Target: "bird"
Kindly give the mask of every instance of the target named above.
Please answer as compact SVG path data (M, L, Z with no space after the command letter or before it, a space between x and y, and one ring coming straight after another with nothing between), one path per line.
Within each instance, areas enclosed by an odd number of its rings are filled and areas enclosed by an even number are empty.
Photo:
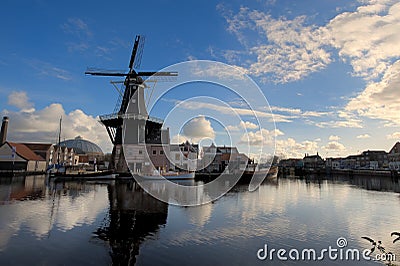
M392 231L391 236L395 236L393 235L397 236L397 238L393 240L393 244L394 243L400 240L400 233L398 232L393 232Z
M370 237L364 236L362 237L360 237L367 240L372 244L371 253L374 252L375 248L376 248L376 244L377 244L375 240L371 239Z
M380 241L378 241L378 243L377 247L379 251L382 251L380 252L386 254L385 248L382 246L382 242Z

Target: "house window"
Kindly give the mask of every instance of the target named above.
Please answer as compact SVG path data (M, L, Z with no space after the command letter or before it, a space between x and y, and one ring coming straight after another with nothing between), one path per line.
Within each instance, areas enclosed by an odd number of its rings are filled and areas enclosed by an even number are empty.
M180 160L180 154L175 154L175 160L178 161Z
M160 155L163 155L164 153L164 151L162 150L160 150Z
M142 169L142 163L136 163L136 172L139 172L140 173Z
M141 150L139 150L139 154L142 154L144 152Z
M153 155L156 155L156 150L154 150L152 151Z

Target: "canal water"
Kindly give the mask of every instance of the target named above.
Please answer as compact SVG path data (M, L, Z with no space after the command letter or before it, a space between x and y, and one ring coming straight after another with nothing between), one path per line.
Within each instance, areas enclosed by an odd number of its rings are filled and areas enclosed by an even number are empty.
M400 185L391 179L373 178L355 178L350 179L332 178L282 179L265 181L257 191L249 193L247 184L237 185L227 194L213 203L197 207L180 207L165 204L148 195L133 181L85 182L50 182L43 176L31 176L25 178L0 178L0 265L267 265L299 265L303 264L348 265L379 265L379 262L365 260L362 255L363 250L372 248L372 244L361 237L366 236L382 243L386 252L396 253L400 266L400 241L393 244L395 237L391 237L391 232L400 231ZM346 256L348 250L358 250L361 258ZM283 250L280 257L272 249ZM331 254L322 250L336 249ZM315 250L316 256L312 254L310 250ZM377 248L372 255L378 254Z

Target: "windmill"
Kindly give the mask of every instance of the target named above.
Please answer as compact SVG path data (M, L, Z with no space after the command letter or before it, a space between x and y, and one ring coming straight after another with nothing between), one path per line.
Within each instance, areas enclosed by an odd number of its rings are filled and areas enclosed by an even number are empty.
M144 36L136 35L129 64L129 71L126 73L115 71L109 71L90 68L84 73L88 75L118 77L126 77L123 83L124 89L120 91L120 98L118 99L116 109L114 109L114 113L100 116L100 121L105 127L113 145L111 168L115 169L118 172L126 172L127 170L121 147L122 145L122 131L124 114L126 114L129 102L134 102L134 115L140 118L137 124L137 128L144 128L144 133L137 137L139 142L152 143L161 143L161 129L163 121L156 118L149 117L145 106L144 95L145 82L147 78L151 77L156 79L160 77L167 77L172 78L177 77L178 73L176 72L138 71L134 70L140 68L141 60L143 52L144 42Z

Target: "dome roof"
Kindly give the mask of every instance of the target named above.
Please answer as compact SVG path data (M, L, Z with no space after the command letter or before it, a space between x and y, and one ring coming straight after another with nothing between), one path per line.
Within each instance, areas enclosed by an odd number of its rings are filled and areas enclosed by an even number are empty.
M77 136L75 139L71 139L60 142L60 146L63 147L65 146L69 148L73 148L76 152L81 153L79 152L86 153L99 153L103 154L101 148L97 145L87 140L84 140L81 136Z

